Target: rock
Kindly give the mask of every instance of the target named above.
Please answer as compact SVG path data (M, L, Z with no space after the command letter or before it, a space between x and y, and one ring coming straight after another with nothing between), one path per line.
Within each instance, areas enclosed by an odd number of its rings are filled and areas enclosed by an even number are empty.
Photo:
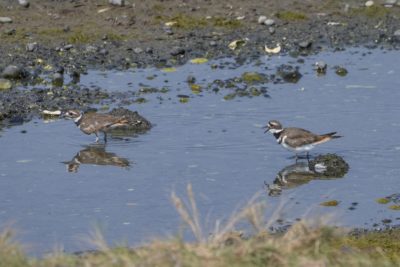
M348 72L347 69L343 68L345 67L336 66L335 69L336 69L335 72L337 75L342 76L342 77L347 75Z
M213 47L217 46L218 45L216 41L210 41L209 45Z
M264 23L267 19L267 17L265 16L260 16L258 19L258 23L260 24L264 24Z
M20 6L25 7L23 8L28 8L30 5L29 1L25 0L18 0Z
M12 19L8 17L0 17L0 23L12 23Z
M78 71L74 70L70 75L71 79L71 83L76 84L80 82L80 73Z
M69 50L73 48L74 46L72 44L68 44L64 46L63 49L65 50Z
M172 48L172 49L170 53L172 56L176 56L183 55L186 53L185 49L180 47L176 47Z
M7 90L12 88L12 84L10 80L9 82L9 80L0 78L0 90Z
M400 37L400 29L396 30L393 34L394 36L399 37Z
M374 1L370 0L366 2L365 1L365 6L368 7L370 7L374 5Z
M338 177L336 178L342 177L348 172L349 168L349 166L347 162L341 157L335 154L326 154L324 155L319 155L312 160L309 161L309 168L314 171L315 171L322 166L324 166L323 171L321 172L317 172L323 174L323 176L328 177Z
M312 42L308 40L304 41L303 41L299 43L298 42L298 46L303 49L307 49L311 48Z
M26 46L26 51L31 52L35 51L37 48L37 43L35 42L33 43L28 43Z
M386 7L393 7L397 2L397 0L385 0L384 4L382 4Z
M8 29L3 32L7 35L13 35L17 32L16 31L15 29Z
M145 50L145 52L149 54L153 54L154 50L153 52L153 48L149 47L148 46Z
M193 84L196 82L196 78L194 77L195 76L189 75L186 80L188 82L186 83Z
M268 25L266 26L271 26L275 24L275 21L272 19L266 19L263 24Z
M119 6L124 6L125 4L125 0L109 0L109 4Z
M13 65L10 65L6 67L1 74L1 77L8 79L22 79L28 77L29 73L24 69L21 67Z
M91 45L87 45L85 49L87 51L85 52L93 53L98 51L98 47Z
M277 75L279 75L284 81L292 83L297 83L300 79L302 76L298 70L299 69L298 67L294 67L290 65L286 65L284 64L280 66L279 66L277 70Z
M138 47L136 49L135 47L133 51L135 52L133 53L139 54L143 52L143 49L142 49Z
M318 73L325 74L327 69L327 64L323 61L318 61L315 63L316 69L316 70Z
M273 27L269 27L268 30L270 34L274 34L275 32L275 28Z
M62 73L57 72L55 73L54 74L52 78L52 85L56 87L60 87L62 86L64 82L64 78Z
M106 56L104 55L108 55L108 53L109 53L107 49L103 48L101 49L100 49L98 53L101 55Z
M163 28L164 32L168 35L173 35L174 33L171 27L169 26L164 26Z

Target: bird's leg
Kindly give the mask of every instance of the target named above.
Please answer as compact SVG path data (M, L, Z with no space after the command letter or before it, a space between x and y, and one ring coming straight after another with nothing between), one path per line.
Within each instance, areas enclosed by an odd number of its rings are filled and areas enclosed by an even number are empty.
M297 163L299 158L297 153L295 153L295 162Z
M98 134L99 133L95 132L96 138L95 142L98 143L99 139Z
M108 133L104 132L104 142L107 143L107 134Z

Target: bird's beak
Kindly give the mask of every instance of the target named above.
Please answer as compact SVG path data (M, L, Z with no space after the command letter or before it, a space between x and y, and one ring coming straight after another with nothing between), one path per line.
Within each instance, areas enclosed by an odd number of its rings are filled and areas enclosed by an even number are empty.
M264 133L267 133L270 129L271 128L267 125L262 128L267 130L264 131Z

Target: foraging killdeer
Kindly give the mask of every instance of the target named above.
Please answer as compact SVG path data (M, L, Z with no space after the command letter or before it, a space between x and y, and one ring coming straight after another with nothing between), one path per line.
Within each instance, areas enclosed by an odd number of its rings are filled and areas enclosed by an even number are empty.
M265 133L270 132L274 135L277 140L277 142L287 149L296 152L296 159L297 157L297 152L301 152L306 151L308 156L308 151L314 148L315 145L321 144L333 139L342 137L335 134L337 132L333 132L321 135L315 134L307 130L293 127L283 128L280 122L276 120L272 120L263 128L266 128Z
M104 141L107 142L107 131L117 127L128 125L128 120L123 117L119 117L107 114L95 113L94 112L90 113L83 113L77 110L68 110L65 114L65 116L74 119L75 123L82 132L89 135L93 133L96 135L96 143L99 140L98 133L103 131L104 137Z

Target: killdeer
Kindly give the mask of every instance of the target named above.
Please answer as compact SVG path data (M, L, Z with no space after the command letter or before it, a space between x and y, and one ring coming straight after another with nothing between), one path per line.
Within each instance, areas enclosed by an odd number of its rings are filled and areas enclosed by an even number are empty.
M68 110L65 114L66 117L74 119L75 123L82 132L89 135L94 133L96 136L96 143L99 140L98 133L103 131L104 137L104 142L107 142L107 131L108 131L114 128L124 126L129 124L128 120L123 117L119 117L107 114L95 113L94 112L88 113L83 113L78 110Z
M302 152L306 151L306 155L308 159L308 152L315 147L315 145L321 144L333 139L342 137L335 134L337 132L333 132L321 135L315 134L307 130L293 127L283 128L280 122L276 120L272 120L263 128L266 128L265 133L271 132L277 140L277 142L287 149L296 152L296 160L297 158L297 152Z

